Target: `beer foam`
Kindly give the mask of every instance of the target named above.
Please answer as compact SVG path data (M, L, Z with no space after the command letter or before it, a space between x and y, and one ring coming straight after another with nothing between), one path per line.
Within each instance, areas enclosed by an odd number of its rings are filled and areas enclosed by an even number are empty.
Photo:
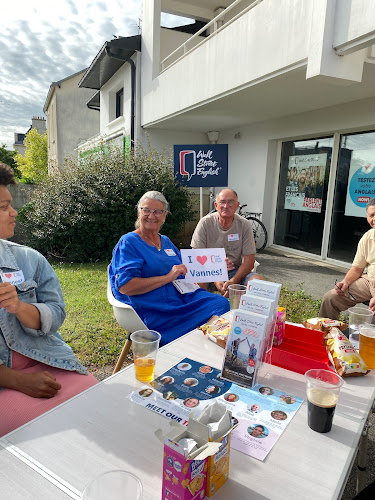
M338 395L320 388L312 388L307 391L307 396L309 401L317 406L325 408L330 408L336 405L338 400Z
M360 331L360 335L364 336L368 338L375 338L375 328L361 328Z

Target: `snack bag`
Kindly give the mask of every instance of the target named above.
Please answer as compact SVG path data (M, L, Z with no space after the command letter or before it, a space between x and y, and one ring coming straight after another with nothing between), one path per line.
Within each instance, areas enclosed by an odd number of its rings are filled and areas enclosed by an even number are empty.
M357 376L366 375L370 371L357 351L354 349L352 344L338 327L334 327L324 334L323 339L325 347L333 363L338 374L343 377L348 376Z
M301 322L305 328L318 330L323 331L328 331L334 327L339 328L342 332L348 328L348 324L342 322L338 320L332 320L328 318L311 318Z
M274 346L278 346L282 343L285 330L286 313L286 309L282 307L278 307L277 317L274 334L273 340L273 344Z
M221 347L225 348L228 335L230 331L231 327L231 323L223 317L213 315L207 323L199 327L209 339L216 343Z

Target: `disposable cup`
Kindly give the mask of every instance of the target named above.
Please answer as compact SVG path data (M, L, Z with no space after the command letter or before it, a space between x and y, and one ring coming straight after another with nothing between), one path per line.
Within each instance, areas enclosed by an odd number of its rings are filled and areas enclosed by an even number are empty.
M367 306L359 304L355 306L348 309L349 315L349 338L353 344L358 350L359 332L360 326L364 324L371 324L374 314Z
M82 496L82 500L101 500L105 499L118 500L140 500L142 496L142 484L138 477L129 472L121 470L113 470L104 473L94 478L85 488Z
M375 369L375 325L361 325L359 332L359 353L362 358L368 367L368 368Z
M246 293L247 287L244 285L237 284L233 284L228 286L230 307L231 310L238 309L240 302L241 296Z
M138 380L145 383L150 382L154 379L156 358L159 346L161 336L158 332L151 330L140 330L130 334L130 339L132 343L132 347L135 371L135 375Z
M317 432L324 433L329 432L332 427L332 423L335 410L339 395L340 389L343 384L343 379L338 375L332 371L320 369L311 369L305 373L308 405L308 424L311 429Z

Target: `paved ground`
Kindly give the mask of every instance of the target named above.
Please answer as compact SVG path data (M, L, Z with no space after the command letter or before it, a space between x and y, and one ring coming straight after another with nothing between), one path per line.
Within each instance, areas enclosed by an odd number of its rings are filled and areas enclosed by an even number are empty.
M306 293L317 299L322 298L323 294L334 286L336 278L340 279L345 275L347 268L324 265L309 259L296 257L290 254L285 254L278 252L267 250L256 256L257 260L260 264L258 271L274 281L281 283L286 286L291 290L294 290L301 284ZM367 476L366 485L375 480L375 425L369 429L369 439L367 459ZM355 464L349 478L342 500L352 500L355 495L356 481L356 469L357 465ZM375 415L374 413L370 420L372 424L375 424Z

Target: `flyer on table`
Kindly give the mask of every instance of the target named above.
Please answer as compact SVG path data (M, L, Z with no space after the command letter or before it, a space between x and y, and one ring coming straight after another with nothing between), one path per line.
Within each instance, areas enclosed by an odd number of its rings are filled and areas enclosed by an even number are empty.
M194 410L197 416L214 399L222 403L230 409L234 418L239 421L239 425L232 433L231 447L258 459L263 461L287 426L302 403L302 399L270 387L255 385L252 389L241 387L221 379L219 370L210 366L185 358L152 382L153 387L145 386L133 392L128 396L130 400L183 425L187 426L189 413Z

